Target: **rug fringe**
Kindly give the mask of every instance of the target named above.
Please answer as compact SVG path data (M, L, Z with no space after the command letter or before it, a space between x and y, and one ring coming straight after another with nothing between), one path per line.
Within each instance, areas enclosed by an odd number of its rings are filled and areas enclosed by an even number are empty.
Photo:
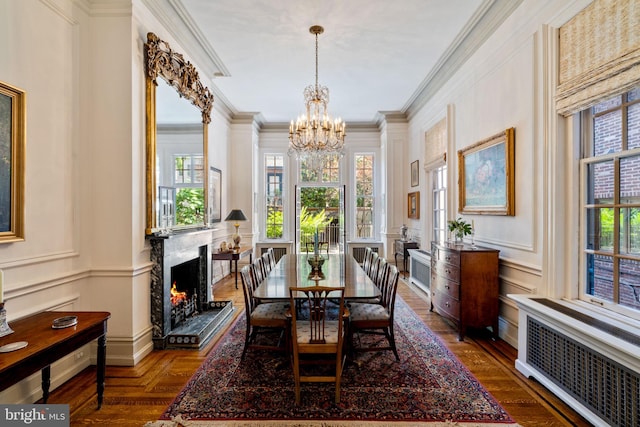
M497 423L493 422L487 423L444 421L446 422L407 422L365 421L325 421L303 420L257 420L253 421L245 420L195 421L185 420L179 415L171 420L163 420L145 423L144 427L357 427L361 426L374 427L486 427L490 426L501 427L522 427L516 423Z

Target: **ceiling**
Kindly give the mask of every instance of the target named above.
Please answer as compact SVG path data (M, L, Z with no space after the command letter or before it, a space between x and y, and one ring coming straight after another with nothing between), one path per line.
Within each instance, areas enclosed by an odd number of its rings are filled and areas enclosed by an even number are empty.
M350 123L373 123L380 112L406 112L436 76L446 70L445 66L469 39L486 37L488 30L478 31L480 22L490 16L495 21L492 10L509 8L520 2L509 0L162 0L148 0L147 4L179 41L187 33L201 45L212 66L200 73L203 81L213 92L217 102L223 102L233 114L258 113L261 123L286 124L304 111L303 89L315 81L315 36L309 32L310 25L322 25L326 31L318 37L318 83L330 89L329 113Z

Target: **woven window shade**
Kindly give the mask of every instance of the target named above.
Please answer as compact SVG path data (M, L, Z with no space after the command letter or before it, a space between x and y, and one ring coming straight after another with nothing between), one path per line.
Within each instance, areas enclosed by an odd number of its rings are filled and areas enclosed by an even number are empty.
M425 169L431 169L435 167L440 166L446 163L447 135L447 125L446 118L443 118L432 127L425 132Z
M559 68L558 88L556 98L556 107L559 113L567 116L592 106L610 97L626 92L640 83L640 2L636 0L596 0L559 29Z

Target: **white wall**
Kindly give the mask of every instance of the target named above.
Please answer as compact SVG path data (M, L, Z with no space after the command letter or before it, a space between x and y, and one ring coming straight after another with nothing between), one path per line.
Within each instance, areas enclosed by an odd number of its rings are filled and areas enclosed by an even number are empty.
M94 2L87 0L0 0L0 79L26 92L27 110L25 189L25 241L0 245L0 268L4 273L4 295L9 321L45 310L97 310L110 312L107 341L107 364L134 365L152 350L150 315L150 267L149 246L145 237L145 79L144 46L147 32L154 32L190 60L186 51L152 15L140 0L128 1ZM209 131L209 163L223 170L223 194L228 194L228 147L229 115L215 104ZM52 389L96 360L93 346L87 346L52 365ZM0 402L32 402L41 397L39 374L33 376L0 393ZM214 239L222 240L231 235L223 222L214 230ZM229 204L225 198L223 209Z
M447 152L448 180L448 197L454 201L455 211L449 213L450 219L458 215L458 178L457 151L511 127L515 127L515 188L516 216L462 215L467 220L474 220L476 230L475 239L478 244L499 249L501 261L501 311L500 336L517 347L517 310L514 303L505 296L510 293L543 294L550 291L548 285L542 284L545 246L565 237L549 235L544 219L546 214L544 179L547 147L545 137L549 132L549 121L545 111L553 110L552 105L541 105L542 102L551 103L552 99L540 95L552 93L550 85L553 79L541 74L542 62L546 60L544 47L540 45L545 25L557 26L584 7L585 1L525 0L522 4L487 41L445 84L427 103L410 117L408 157L406 164L419 157L424 161L424 133L433 123L445 117L447 105L452 105L453 135L454 147ZM423 242L430 240L432 225L428 217L422 231ZM420 181L420 191L426 195L431 192L426 179ZM425 196L422 208L428 213L431 207L429 198ZM556 141L563 145L567 141Z

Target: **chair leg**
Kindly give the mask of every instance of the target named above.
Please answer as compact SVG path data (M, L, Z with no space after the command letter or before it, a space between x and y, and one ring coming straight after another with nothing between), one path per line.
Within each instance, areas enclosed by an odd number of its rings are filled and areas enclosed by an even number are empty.
M244 360L245 357L249 346L249 344L251 337L251 326L247 324L245 340L243 351L241 356L241 360Z
M397 351L396 344L394 336L393 325L391 325L388 332L385 328L385 333L387 334L387 338L391 347L392 350L395 356L397 361L400 361L400 359Z

